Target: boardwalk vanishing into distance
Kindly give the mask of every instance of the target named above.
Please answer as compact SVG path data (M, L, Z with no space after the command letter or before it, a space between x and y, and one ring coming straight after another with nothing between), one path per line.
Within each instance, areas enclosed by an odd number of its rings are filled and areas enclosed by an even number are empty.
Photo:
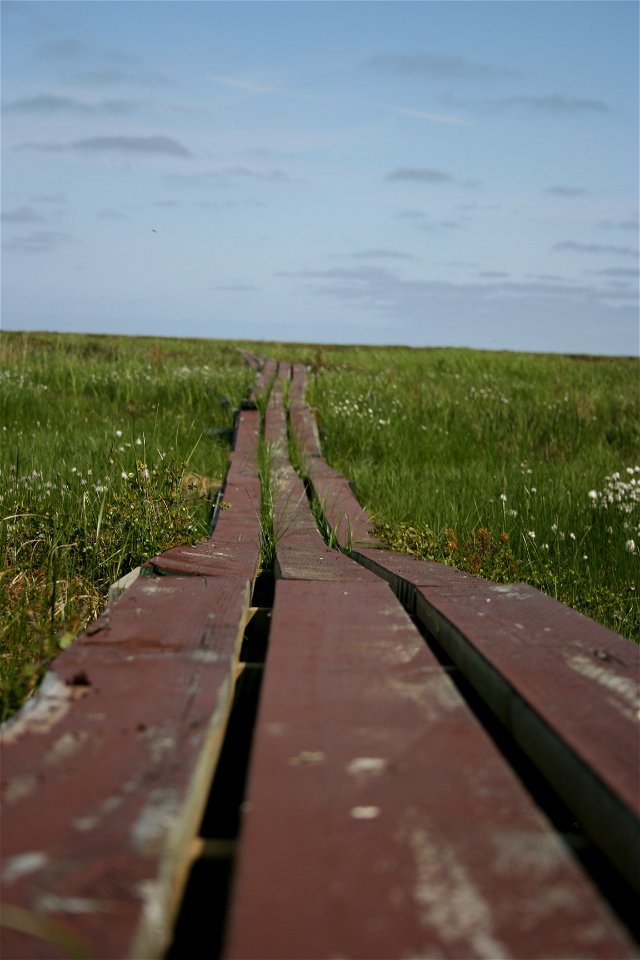
M239 413L225 482L210 539L152 557L121 596L52 664L39 692L3 729L2 914L0 953L5 958L261 958L311 960L315 958L621 958L638 956L639 833L638 692L640 652L637 646L524 584L496 584L445 566L389 551L371 535L369 519L344 478L323 460L314 415L304 400L305 367L246 355L257 374L253 393Z

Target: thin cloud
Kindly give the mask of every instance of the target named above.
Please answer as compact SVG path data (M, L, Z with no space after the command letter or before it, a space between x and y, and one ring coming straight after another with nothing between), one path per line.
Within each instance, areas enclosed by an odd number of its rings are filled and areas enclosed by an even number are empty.
M112 208L105 208L99 211L96 214L97 219L111 221L123 221L128 218L122 213Z
M607 245L592 243L586 243L574 241L562 241L555 244L552 249L559 252L566 251L591 254L608 254L637 257L639 251L630 247L612 245Z
M77 141L72 145L74 150L93 153L114 152L129 154L164 155L186 157L192 157L191 152L182 144L173 138L161 135L155 136L112 136L108 137L98 136Z
M418 209L406 209L399 212L395 215L397 219L405 219L411 221L420 229L430 231L444 229L456 229L460 228L462 224L458 221L450 220L432 220L426 212Z
M468 122L464 119L458 116L452 115L439 114L407 108L400 107L393 110L401 115L445 125L460 126L469 126Z
M46 218L40 214L33 208L29 206L22 206L11 210L2 212L1 219L3 223L16 224L24 224L45 222Z
M36 55L43 59L65 63L77 63L82 61L99 59L118 64L129 65L139 62L139 58L121 50L96 47L83 41L73 38L65 38L57 40L52 40L40 45L36 49Z
M439 280L405 279L385 268L365 267L356 269L303 270L276 274L282 278L310 282L315 293L358 305L368 310L375 310L395 320L399 317L412 315L424 318L425 305L432 307L437 300L439 310L455 305L483 306L516 304L539 307L554 301L558 305L584 310L598 306L603 309L616 304L623 306L635 302L635 292L626 290L604 290L596 286L584 284L568 284L564 281L542 280L511 280L496 273L479 281L457 282Z
M603 220L598 223L598 227L606 229L630 230L637 233L640 228L640 223L637 217L633 217L629 219L620 221L608 220Z
M235 180L277 184L287 184L301 182L296 178L291 176L283 170L275 168L264 170L255 169L242 166L234 166L187 175L170 175L165 178L166 184L170 187L174 186L191 188L196 187L200 188L208 184L215 184L224 185Z
M98 86L116 86L121 85L164 86L173 85L173 80L164 73L139 70L127 70L117 67L105 67L78 72L73 78L75 82L81 85Z
M607 103L601 100L585 98L579 98L558 94L543 96L517 96L497 98L484 98L473 101L462 101L455 98L448 98L449 102L456 104L492 112L515 109L555 116L560 118L587 114L610 114L611 110Z
M261 95L270 94L275 92L275 88L271 86L254 82L241 78L226 76L213 75L209 78L217 84L246 93Z
M415 256L403 252L381 248L375 248L352 253L349 257L356 259L381 259L404 260L416 260Z
M262 182L279 183L287 183L295 181L292 177L281 169L257 170L241 166L223 168L220 172L221 176L236 178L253 180Z
M105 100L94 103L89 103L75 98L48 94L40 94L3 104L3 112L10 113L22 113L42 115L53 115L63 113L69 113L83 115L105 114L118 115L129 114L139 108L141 102L127 99L117 100Z
M99 154L104 153L117 153L125 155L161 155L181 157L191 157L192 153L182 144L173 138L158 135L156 136L98 136L79 140L68 144L50 143L26 143L21 145L21 149L31 149L46 152L74 152Z
M563 198L571 198L590 195L589 191L581 188L566 186L553 186L548 188L544 192L547 194Z
M594 271L588 271L590 275L603 276L620 279L637 279L640 275L640 268L618 268L614 267L612 268L602 269Z
M385 180L390 182L407 181L429 183L439 183L452 182L455 177L445 172L429 168L416 168L400 167L394 169L385 175Z
M370 57L363 63L363 67L382 73L402 76L470 80L494 80L520 76L517 71L497 65L458 57L423 52L412 54L380 54Z
M59 231L32 231L31 233L21 237L14 238L9 241L3 241L3 247L8 250L30 253L43 253L50 252L59 246L72 241L71 235L67 233Z

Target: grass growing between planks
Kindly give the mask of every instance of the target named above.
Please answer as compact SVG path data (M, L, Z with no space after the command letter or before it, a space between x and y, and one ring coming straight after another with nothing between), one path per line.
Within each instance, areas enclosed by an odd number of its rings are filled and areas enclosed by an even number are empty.
M253 377L233 346L211 342L89 336L4 333L0 335L0 695L0 720L9 715L35 687L47 663L103 609L110 584L152 555L179 543L198 541L208 534L211 506L205 495L224 476L229 450L228 437L214 431L232 427L232 413Z
M318 413L325 458L354 482L359 500L376 521L376 531L393 549L410 552L501 581L525 581L626 636L640 640L640 401L638 361L624 358L586 358L449 349L291 347L262 344L262 353L304 362L309 366L307 397Z

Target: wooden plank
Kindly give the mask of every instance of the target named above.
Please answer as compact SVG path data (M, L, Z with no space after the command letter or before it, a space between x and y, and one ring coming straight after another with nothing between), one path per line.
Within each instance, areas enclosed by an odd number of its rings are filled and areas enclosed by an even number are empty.
M314 491L325 517L339 544L348 550L361 546L373 547L380 544L379 540L371 534L372 521L353 493L345 477L331 478L326 476L322 465L312 458L307 463L307 471Z
M636 956L636 948L614 920L470 711L386 584L279 581L276 590L269 649L250 770L231 916L223 955L229 960L245 958L324 958L477 957L616 958Z
M277 371L277 361L270 359L266 359L260 373L257 378L256 382L249 395L249 402L255 404L264 400L268 394Z
M304 364L300 363L294 363L291 367L291 380L289 388L289 397L290 403L298 402L302 402L304 399L306 372Z
M302 456L307 459L311 457L321 457L322 453L315 416L308 406L298 401L294 401L290 406L290 418L294 435Z
M382 551L361 550L355 555L365 559L367 567L405 585L404 593L413 591L416 614L573 811L587 832L637 892L640 888L640 769L638 743L640 720L640 647L525 584L495 584L444 567Z
M138 581L81 639L54 662L38 694L2 730L1 788L3 801L2 864L2 956L20 958L82 956L99 958L163 956L189 865L190 840L197 830L218 756L232 694L235 669L248 603L248 584L240 579L164 578Z

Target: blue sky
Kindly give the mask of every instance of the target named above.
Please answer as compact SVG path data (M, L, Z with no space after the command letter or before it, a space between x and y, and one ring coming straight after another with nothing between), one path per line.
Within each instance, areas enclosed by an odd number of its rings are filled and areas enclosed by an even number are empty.
M348 343L388 343L629 355L638 351L638 6L636 2L455 2L128 2L18 2L2 1L2 328Z

